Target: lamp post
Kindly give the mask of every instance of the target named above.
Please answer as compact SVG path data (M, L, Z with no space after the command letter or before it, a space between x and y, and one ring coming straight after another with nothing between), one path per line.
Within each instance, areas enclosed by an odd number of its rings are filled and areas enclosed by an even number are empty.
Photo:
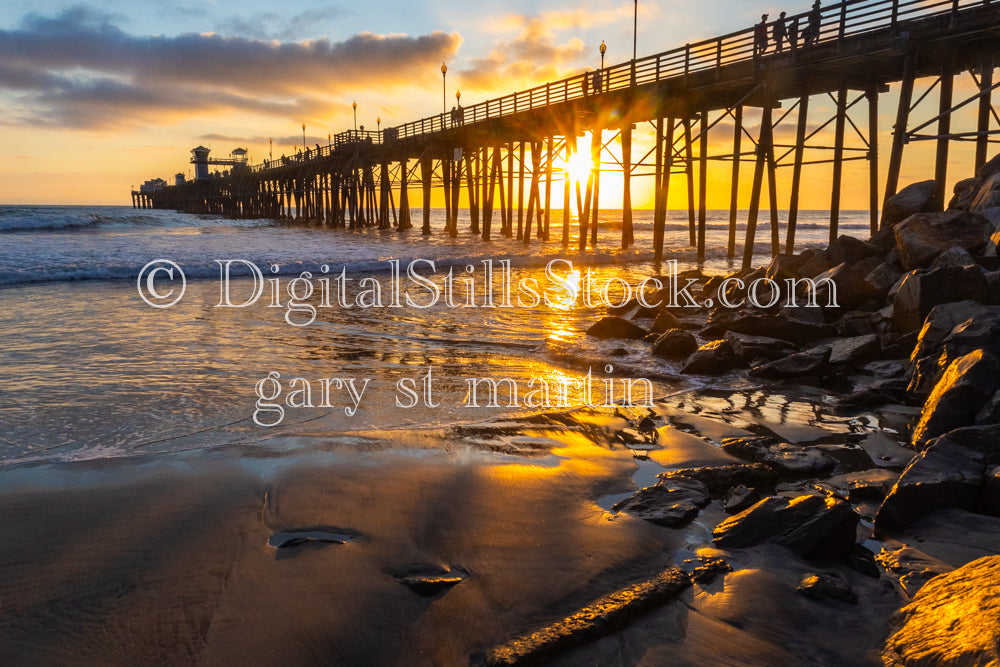
M461 94L460 90L456 90L456 97L457 103L460 107L460 102Z
M633 38L633 63L636 59L636 48L637 26L637 14L638 0L634 0L634 15Z
M273 138L269 137L269 159L273 159Z
M380 127L381 119L379 115L377 118L377 131L380 132Z
M604 70L604 61L605 55L607 48L605 43L603 39L599 48L600 53L601 57L601 69Z
M357 108L357 103L355 100L352 105L354 112L354 130L357 131L357 116L356 112Z
M303 137L303 149L305 150L306 145L306 141L305 134L306 125L303 121L302 125Z
M447 66L443 61L441 68L442 77L443 83L443 113L447 112L446 111L446 80Z
M328 133L328 145L331 145L332 143L332 134L330 133Z

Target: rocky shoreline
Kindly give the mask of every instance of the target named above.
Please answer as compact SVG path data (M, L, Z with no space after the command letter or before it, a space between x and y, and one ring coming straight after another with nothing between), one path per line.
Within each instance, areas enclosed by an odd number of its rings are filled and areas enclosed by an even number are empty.
M956 186L947 210L934 209L935 181L912 184L886 202L880 231L867 241L841 236L826 249L776 256L768 267L719 277L686 272L705 307L626 305L594 324L587 334L600 339L644 339L652 356L678 363L686 376L736 375L770 386L815 386L840 415L875 414L881 426L864 434L813 433L805 438L762 427L736 434L695 428L695 434L723 451L733 462L665 470L654 482L611 506L611 518L625 514L673 529L701 522L712 540L671 572L609 595L553 625L512 640L484 656L487 664L529 664L611 632L646 609L637 590L662 590L655 582L668 575L677 596L677 571L687 571L694 586L709 585L718 577L738 577L755 550L785 549L788 559L815 566L797 584L799 594L828 605L858 605L865 586L883 592L888 581L900 608L882 629L881 660L886 665L944 664L983 665L1000 663L1000 623L996 612L1000 591L1000 324L1000 274L996 249L1000 238L1000 159L998 155ZM656 445L662 424L679 424L659 407L617 414L629 423L617 436L640 460ZM771 307L722 307L745 302L752 284L763 279L780 290ZM867 611L862 600L857 623L864 624ZM811 279L817 287L813 295L803 279ZM663 301L666 289L646 302ZM811 295L817 304L803 307Z

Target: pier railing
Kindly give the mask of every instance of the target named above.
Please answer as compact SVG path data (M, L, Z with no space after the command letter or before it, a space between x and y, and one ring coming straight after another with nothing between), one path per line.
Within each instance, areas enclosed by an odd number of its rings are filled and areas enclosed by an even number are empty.
M284 163L274 160L251 167L256 171L328 155L336 149L365 142L373 144L434 134L462 126L510 116L588 97L626 89L636 86L682 79L692 74L772 56L776 51L772 30L774 22L768 22L768 49L760 55L755 52L755 26L634 60L630 60L598 70L598 86L594 87L595 71L590 71L461 108L459 115L441 113L377 132L350 130L336 134L328 145L306 151L285 159ZM847 38L887 29L897 29L901 22L917 19L956 15L963 9L990 5L994 0L848 0L821 7L819 27L815 35L809 35L809 11L785 17L785 24L789 34L784 43L784 52L796 52L810 49L819 44L840 43Z

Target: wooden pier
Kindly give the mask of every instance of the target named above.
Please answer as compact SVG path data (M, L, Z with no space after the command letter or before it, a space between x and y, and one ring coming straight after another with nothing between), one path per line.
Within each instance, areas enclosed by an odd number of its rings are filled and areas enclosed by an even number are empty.
M327 143L286 158L233 167L227 174L162 188L147 196L134 191L132 205L229 216L304 220L331 227L411 228L411 190L420 189L422 233L431 234L431 191L440 187L445 204L445 232L456 237L463 192L471 230L486 241L495 233L524 241L560 239L563 246L596 244L601 171L612 167L623 174L621 247L633 244L631 189L634 177L654 177L654 251L662 258L667 195L679 176L686 185L691 244L697 247L699 262L705 259L708 160L732 162L728 249L731 258L736 252L741 164L753 164L742 264L750 267L763 187L768 183L771 253L793 250L804 166L831 165L830 240L837 238L844 163L854 160L868 161L870 230L877 231L880 203L897 192L904 147L913 141L936 141L935 175L943 202L949 147L953 141L974 141L976 168L986 160L988 147L1000 132L1000 119L992 106L993 72L1000 46L1000 0L851 0L821 8L818 34L808 36L809 12L785 18L788 27L797 21L798 37L756 56L752 28L608 67L465 107L458 117L442 114L374 132L344 131ZM898 82L899 94L885 183L879 182L878 97ZM591 169L585 183L573 182L565 168L585 132L590 134ZM781 240L776 193L776 171L791 167L788 220ZM722 122L732 123L731 147L723 153L709 152L708 133ZM809 118L810 98L828 96L836 110L830 118ZM953 113L969 104L978 109L975 128L953 128ZM970 74L977 92L966 100L953 100L954 78ZM932 118L914 120L914 110L932 93L939 99ZM654 140L637 150L632 141L638 124L648 123ZM777 143L775 131L794 123L795 143ZM815 136L832 125L833 146L815 143ZM553 195L562 214L554 232L551 227ZM918 96L914 83L930 77L933 83ZM852 115L867 111L862 131ZM620 162L607 148L620 142ZM576 206L577 230L570 229L572 206Z

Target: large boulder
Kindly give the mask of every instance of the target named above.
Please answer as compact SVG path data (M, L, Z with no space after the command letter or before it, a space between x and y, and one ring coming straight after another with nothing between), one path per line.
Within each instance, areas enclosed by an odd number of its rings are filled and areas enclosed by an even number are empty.
M787 341L775 338L742 334L730 331L725 334L724 338L732 347L735 354L748 363L756 359L766 359L771 360L780 358L796 352L797 348Z
M964 446L962 436L956 431L938 438L912 460L884 500L876 515L875 523L876 533L882 534L903 528L916 519L935 509L951 507L973 510L977 508L984 483L987 457L974 449Z
M687 478L694 479L704 484L712 497L720 497L732 488L741 485L770 493L778 482L777 474L768 466L758 463L752 464L734 464L680 469L658 474L659 479L670 480L676 478Z
M727 329L737 333L781 339L797 345L828 337L835 333L835 329L831 326L812 323L797 319L782 317L774 315L743 315L728 325Z
M976 260L968 251L960 247L954 246L939 254L931 263L929 268L937 268L953 266L958 267L970 266L977 264Z
M829 245L826 252L827 258L834 265L842 263L854 264L868 258L876 257L881 258L887 253L876 244L845 235L841 235Z
M887 200L883 207L882 216L880 228L893 227L915 213L936 211L941 209L935 207L935 195L938 187L935 179L912 184L904 188Z
M713 530L713 541L720 548L744 548L767 542L780 544L803 556L825 558L844 556L854 550L856 525L860 519L847 502L831 497L805 495L794 498L777 496L764 499L746 510L723 521Z
M976 191L983 180L978 177L970 177L962 180L956 183L953 189L953 196L948 205L948 210L967 210L973 199Z
M778 442L770 438L762 437L741 437L737 438L726 438L721 442L724 451L739 458L756 463L761 463L771 468L783 479L797 479L826 475L837 466L837 460L816 448L799 446L784 442Z
M590 327L587 331L587 335L600 339L643 339L647 334L646 330L625 319L614 316L606 316Z
M676 328L668 330L658 337L652 346L651 353L655 356L670 360L681 360L686 358L697 350L699 346L694 336L685 330Z
M969 205L969 211L979 211L1000 206L1000 171L985 178L976 190Z
M974 301L966 299L959 301L937 305L930 310L919 333L917 343L911 356L911 362L932 355L936 357L942 343L955 326L973 317L995 313L1000 314L1000 308L984 306Z
M915 396L927 396L937 384L944 372L954 360L980 349L1000 359L1000 336L996 336L1000 328L1000 308L984 306L971 302L960 302L935 307L925 322L926 334L922 344L918 344L911 356L911 367L908 391ZM947 325L963 316L967 317L953 326L940 340L940 331ZM960 305L970 303L973 307Z
M932 270L916 270L905 274L893 299L893 316L896 329L902 333L919 330L932 307L940 304L969 299L979 302L983 302L987 292L987 281L979 267L946 267Z
M960 247L973 254L978 254L984 249L987 239L987 220L982 216L972 212L955 210L943 212L914 214L896 226L894 230L901 263L906 271L929 266L938 255L952 247Z
M709 502L709 495L707 487L697 480L685 477L675 477L642 489L632 496L614 505L611 509L616 512L623 512L659 525L670 527L677 527L687 524L697 516L699 509Z
M977 350L953 360L925 402L919 421L914 428L912 440L916 449L922 449L929 440L951 430L973 424L977 414L988 402L1000 384L1000 360L982 350Z
M805 377L822 375L826 369L831 355L831 347L823 345L801 352L796 353L756 366L749 371L750 376L768 380L799 379Z
M1000 554L980 558L950 572L933 578L922 587L910 603L895 614L890 624L890 634L882 651L883 664L893 667L935 665L1000 665L1000 583Z
M869 273L864 279L868 292L875 298L883 299L887 296L892 287L899 281L904 273L888 262L883 262L869 272Z
M698 348L690 357L681 371L683 374L716 375L745 365L741 358L736 355L731 344L724 340L720 339L706 343Z
M883 262L877 257L868 257L853 263L841 263L814 278L816 288L815 302L821 306L831 308L851 309L876 295L866 281L867 275ZM805 296L809 285L803 284L803 292L798 296Z
M681 327L681 322L675 315L668 310L661 310L656 316L651 328L652 332L661 334L667 331Z
M831 351L829 360L830 365L840 367L850 367L870 361L878 357L881 347L879 337L873 333L865 335L836 339L830 345Z

